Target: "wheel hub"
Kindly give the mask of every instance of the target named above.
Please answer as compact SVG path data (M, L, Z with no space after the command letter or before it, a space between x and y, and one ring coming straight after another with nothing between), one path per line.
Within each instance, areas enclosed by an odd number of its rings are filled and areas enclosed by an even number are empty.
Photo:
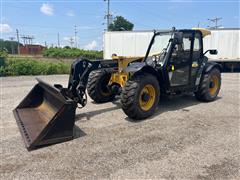
M149 101L150 97L151 96L147 93L145 91L142 95L142 100L145 102Z
M139 99L139 103L140 107L143 111L147 111L151 109L153 106L155 102L156 96L156 92L155 87L150 84L146 84L148 85L145 85L140 93Z
M214 96L218 90L219 88L219 84L220 86L219 82L219 78L218 77L214 75L213 77L212 75L209 85L209 92L211 96Z
M213 88L215 85L213 81L211 81L209 85L209 88Z

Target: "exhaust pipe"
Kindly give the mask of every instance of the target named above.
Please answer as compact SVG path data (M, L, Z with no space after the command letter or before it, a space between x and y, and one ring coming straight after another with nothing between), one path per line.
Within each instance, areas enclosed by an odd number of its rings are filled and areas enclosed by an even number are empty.
M58 143L73 139L74 134L73 130L75 121L75 115L77 103L71 99L63 95L59 89L46 83L39 79L37 79L38 82L29 93L23 100L13 111L16 120L26 147L28 150L32 150L42 146L47 145Z

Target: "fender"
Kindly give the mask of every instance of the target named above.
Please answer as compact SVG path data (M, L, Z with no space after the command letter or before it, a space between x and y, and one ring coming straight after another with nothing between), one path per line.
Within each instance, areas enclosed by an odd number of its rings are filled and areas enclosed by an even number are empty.
M197 91L199 85L202 78L202 75L209 72L214 68L220 69L219 70L221 73L222 71L222 66L219 64L215 62L209 61L207 60L209 59L205 59L205 63L204 61L202 65L203 67L200 68L195 82L196 90Z
M146 66L148 65L144 62L132 62L134 63L130 63L130 65L126 67L124 71L127 73L134 73L139 71Z
M219 64L215 62L208 61L205 66L203 70L203 72L207 73L208 72L212 70L214 68L220 69L219 70L221 73L222 71L222 65Z
M155 68L152 66L148 65L144 62L134 62L132 63L126 68L125 67L125 71L126 73L130 73L134 74L140 72L144 72L154 75L158 80L160 83L161 77L159 73L156 68Z

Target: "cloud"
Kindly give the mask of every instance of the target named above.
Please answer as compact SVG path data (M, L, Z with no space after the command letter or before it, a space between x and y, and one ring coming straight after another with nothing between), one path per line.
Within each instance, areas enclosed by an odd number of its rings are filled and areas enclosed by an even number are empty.
M67 37L63 37L63 40L67 42L67 44L68 45L72 46L70 47L75 47L77 45L78 47L79 37L76 37L76 43L75 41L75 37L73 36L65 36ZM64 45L65 47L66 43L62 43L64 44L63 47Z
M84 46L84 49L91 50L97 49L98 45L97 41L94 40L88 44Z
M75 12L72 10L70 10L65 14L70 17L74 17L75 16Z
M71 37L64 37L63 40L68 41L69 41Z
M55 13L54 12L53 6L47 3L43 3L40 9L41 12L46 15L51 16Z
M62 40L67 41L75 41L75 37L73 36L67 36L62 38L64 39ZM79 38L77 36L76 38L77 42Z
M7 24L3 23L4 24L0 24L0 32L3 33L7 33L12 32L12 28Z

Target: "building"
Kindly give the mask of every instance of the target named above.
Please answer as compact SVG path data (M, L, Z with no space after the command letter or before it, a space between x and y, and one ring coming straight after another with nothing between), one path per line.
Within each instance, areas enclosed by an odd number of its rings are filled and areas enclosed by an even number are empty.
M28 45L20 46L20 54L23 55L37 55L42 54L42 50L43 51L45 47L41 45L37 45L27 44Z

